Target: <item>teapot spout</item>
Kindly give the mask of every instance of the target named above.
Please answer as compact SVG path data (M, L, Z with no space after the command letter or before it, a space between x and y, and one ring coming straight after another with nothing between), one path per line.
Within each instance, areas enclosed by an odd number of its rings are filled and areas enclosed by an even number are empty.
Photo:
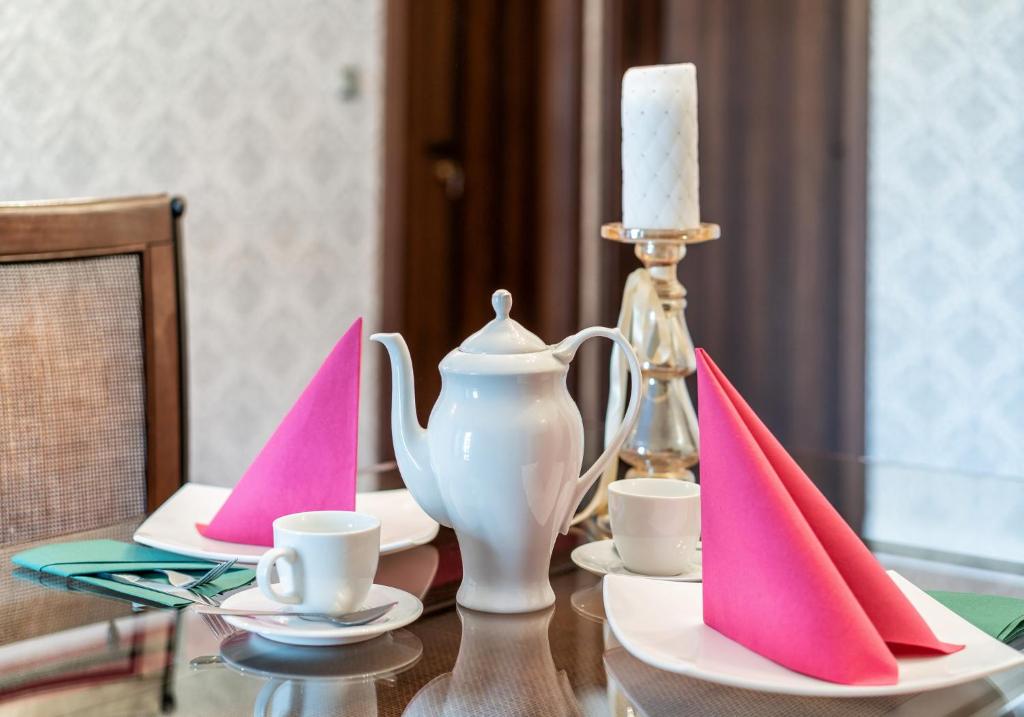
M370 339L384 345L388 352L392 369L391 429L396 459L403 479L416 501L428 515L441 524L450 527L450 523L439 488L437 478L431 469L427 431L419 424L416 413L413 370L408 347L403 337L397 333L379 333L371 335Z

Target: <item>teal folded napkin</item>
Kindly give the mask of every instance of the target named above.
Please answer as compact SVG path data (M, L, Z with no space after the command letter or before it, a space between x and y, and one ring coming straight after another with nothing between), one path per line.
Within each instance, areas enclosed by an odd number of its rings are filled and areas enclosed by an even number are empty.
M952 611L991 636L1005 643L1009 643L1024 635L1024 600L1009 597L956 592L936 591L929 591L928 594Z
M151 571L158 568L185 571L197 576L213 567L216 563L180 555L170 552L136 544L102 539L50 544L27 550L13 556L13 562L22 567L47 574L73 578L108 591L146 600L170 607L181 607L190 604L188 600L147 588L124 584L95 575L106 572L124 572L141 574L148 579L168 583L166 576ZM213 595L246 585L254 579L254 571L244 568L234 568L212 582L197 589L202 594Z

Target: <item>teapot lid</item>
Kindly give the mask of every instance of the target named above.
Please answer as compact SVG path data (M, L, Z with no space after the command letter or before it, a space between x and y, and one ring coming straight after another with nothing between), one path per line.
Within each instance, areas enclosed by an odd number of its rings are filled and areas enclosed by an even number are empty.
M501 289L492 294L492 303L496 316L481 329L466 339L459 348L462 352L476 354L519 354L532 353L546 350L548 346L537 336L509 317L512 301L511 292Z

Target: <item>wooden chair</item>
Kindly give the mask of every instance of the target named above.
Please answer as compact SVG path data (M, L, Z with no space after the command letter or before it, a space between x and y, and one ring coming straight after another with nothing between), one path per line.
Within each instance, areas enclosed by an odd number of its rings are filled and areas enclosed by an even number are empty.
M106 200L85 200L0 204L0 544L22 543L111 524L155 509L183 483L185 476L186 420L181 281L179 265L179 220L185 208L181 199L160 195Z

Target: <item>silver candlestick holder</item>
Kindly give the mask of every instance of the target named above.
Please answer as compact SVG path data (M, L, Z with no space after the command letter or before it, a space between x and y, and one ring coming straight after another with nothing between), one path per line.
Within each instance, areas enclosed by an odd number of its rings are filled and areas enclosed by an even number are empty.
M641 363L644 389L638 422L620 450L619 457L630 466L626 477L656 477L694 481L691 469L700 460L697 417L684 380L696 370L695 349L685 321L686 290L678 279L678 264L685 257L688 245L719 239L721 230L717 224L703 223L695 228L679 230L628 228L618 222L602 225L601 235L604 239L634 245L634 253L643 265L627 277L618 326L636 351ZM621 422L626 401L627 371L624 358L619 351L613 350L610 367L609 399L605 424L606 444ZM618 464L614 461L605 472L590 502L576 517L575 523L607 513L607 487L618 475Z

